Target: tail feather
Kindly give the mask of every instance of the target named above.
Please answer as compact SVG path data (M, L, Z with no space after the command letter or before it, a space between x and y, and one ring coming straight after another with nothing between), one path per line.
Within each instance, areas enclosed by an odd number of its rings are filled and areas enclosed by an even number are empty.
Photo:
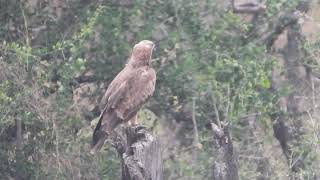
M99 130L95 131L95 132L93 136L93 139L91 147L91 149L90 153L93 154L94 154L101 149L104 143L108 136L107 133L100 130Z
M100 117L99 121L94 130L93 134L92 141L91 145L93 146L98 142L99 138L99 136L101 133L99 132L101 132L100 128L101 130L101 125L102 117Z
M103 131L102 130L101 128L103 116L105 109L101 114L99 118L98 124L96 126L94 130L91 145L91 149L90 153L93 154L100 150L104 142L107 138L107 133Z
M95 129L93 135L91 146L91 151L89 151L93 154L100 150L108 136L111 132L119 123L120 122L117 116L116 112L112 111L108 111L104 110L101 114L99 120L98 124L97 124ZM108 123L106 123L102 125L102 120Z

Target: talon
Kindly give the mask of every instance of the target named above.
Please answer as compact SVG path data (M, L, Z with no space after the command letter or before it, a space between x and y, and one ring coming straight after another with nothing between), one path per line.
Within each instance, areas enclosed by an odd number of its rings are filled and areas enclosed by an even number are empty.
M135 129L136 134L137 133L141 130L145 130L148 128L146 126L139 124L134 127Z

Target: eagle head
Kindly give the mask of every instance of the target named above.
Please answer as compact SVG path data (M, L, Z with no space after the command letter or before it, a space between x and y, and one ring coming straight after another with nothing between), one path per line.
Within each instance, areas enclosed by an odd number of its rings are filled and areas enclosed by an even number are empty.
M153 49L154 49L155 45L152 41L148 40L143 40L141 41L135 45L132 51L131 58L130 58L128 63L134 66L135 67L150 65Z

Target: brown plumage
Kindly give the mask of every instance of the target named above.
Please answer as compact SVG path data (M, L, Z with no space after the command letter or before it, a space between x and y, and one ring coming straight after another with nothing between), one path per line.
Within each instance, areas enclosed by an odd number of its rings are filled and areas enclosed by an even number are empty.
M137 113L142 106L153 93L155 89L156 74L153 68L150 67L150 62L154 45L153 41L143 40L134 46L132 53L127 65L125 67L113 80L110 84L100 103L101 114L97 125L94 131L93 135L92 148L91 152L94 153L100 149L109 135L117 125L130 121L131 124L137 124Z

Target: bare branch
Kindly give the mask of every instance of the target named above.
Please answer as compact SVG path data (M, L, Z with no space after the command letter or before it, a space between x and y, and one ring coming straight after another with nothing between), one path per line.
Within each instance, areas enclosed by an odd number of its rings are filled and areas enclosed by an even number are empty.
M255 2L250 2L236 5L234 0L231 1L232 8L234 13L242 13L253 14L262 13L266 10L266 6L263 4Z
M277 18L275 22L271 23L271 26L261 33L260 33L259 37L262 37L257 40L258 43L265 44L267 48L267 50L270 50L275 41L277 40L278 36L284 32L288 26L298 23L299 19L303 18L305 13L307 12L310 6L310 2L308 1L301 0L295 10L288 12L283 13L279 18Z
M192 101L192 118L194 133L194 147L199 148L197 149L201 149L202 145L200 143L199 139L199 135L198 131L196 118L195 115L196 114L195 107L195 99L193 96Z
M267 33L260 39L259 40L261 43L266 45L267 49L270 49L273 44L280 34L284 33L283 32L286 28L287 27L298 22L299 18L301 17L301 13L298 11L296 11L291 14L280 17L279 21L277 22L276 23L273 29Z
M216 117L216 121L219 128L221 128L221 123L219 113L217 106L216 101L214 94L214 92L211 92L211 93L213 104L214 109Z
M225 119L229 119L228 115L229 116L230 101L230 87L228 84L227 89L227 101L225 113Z

